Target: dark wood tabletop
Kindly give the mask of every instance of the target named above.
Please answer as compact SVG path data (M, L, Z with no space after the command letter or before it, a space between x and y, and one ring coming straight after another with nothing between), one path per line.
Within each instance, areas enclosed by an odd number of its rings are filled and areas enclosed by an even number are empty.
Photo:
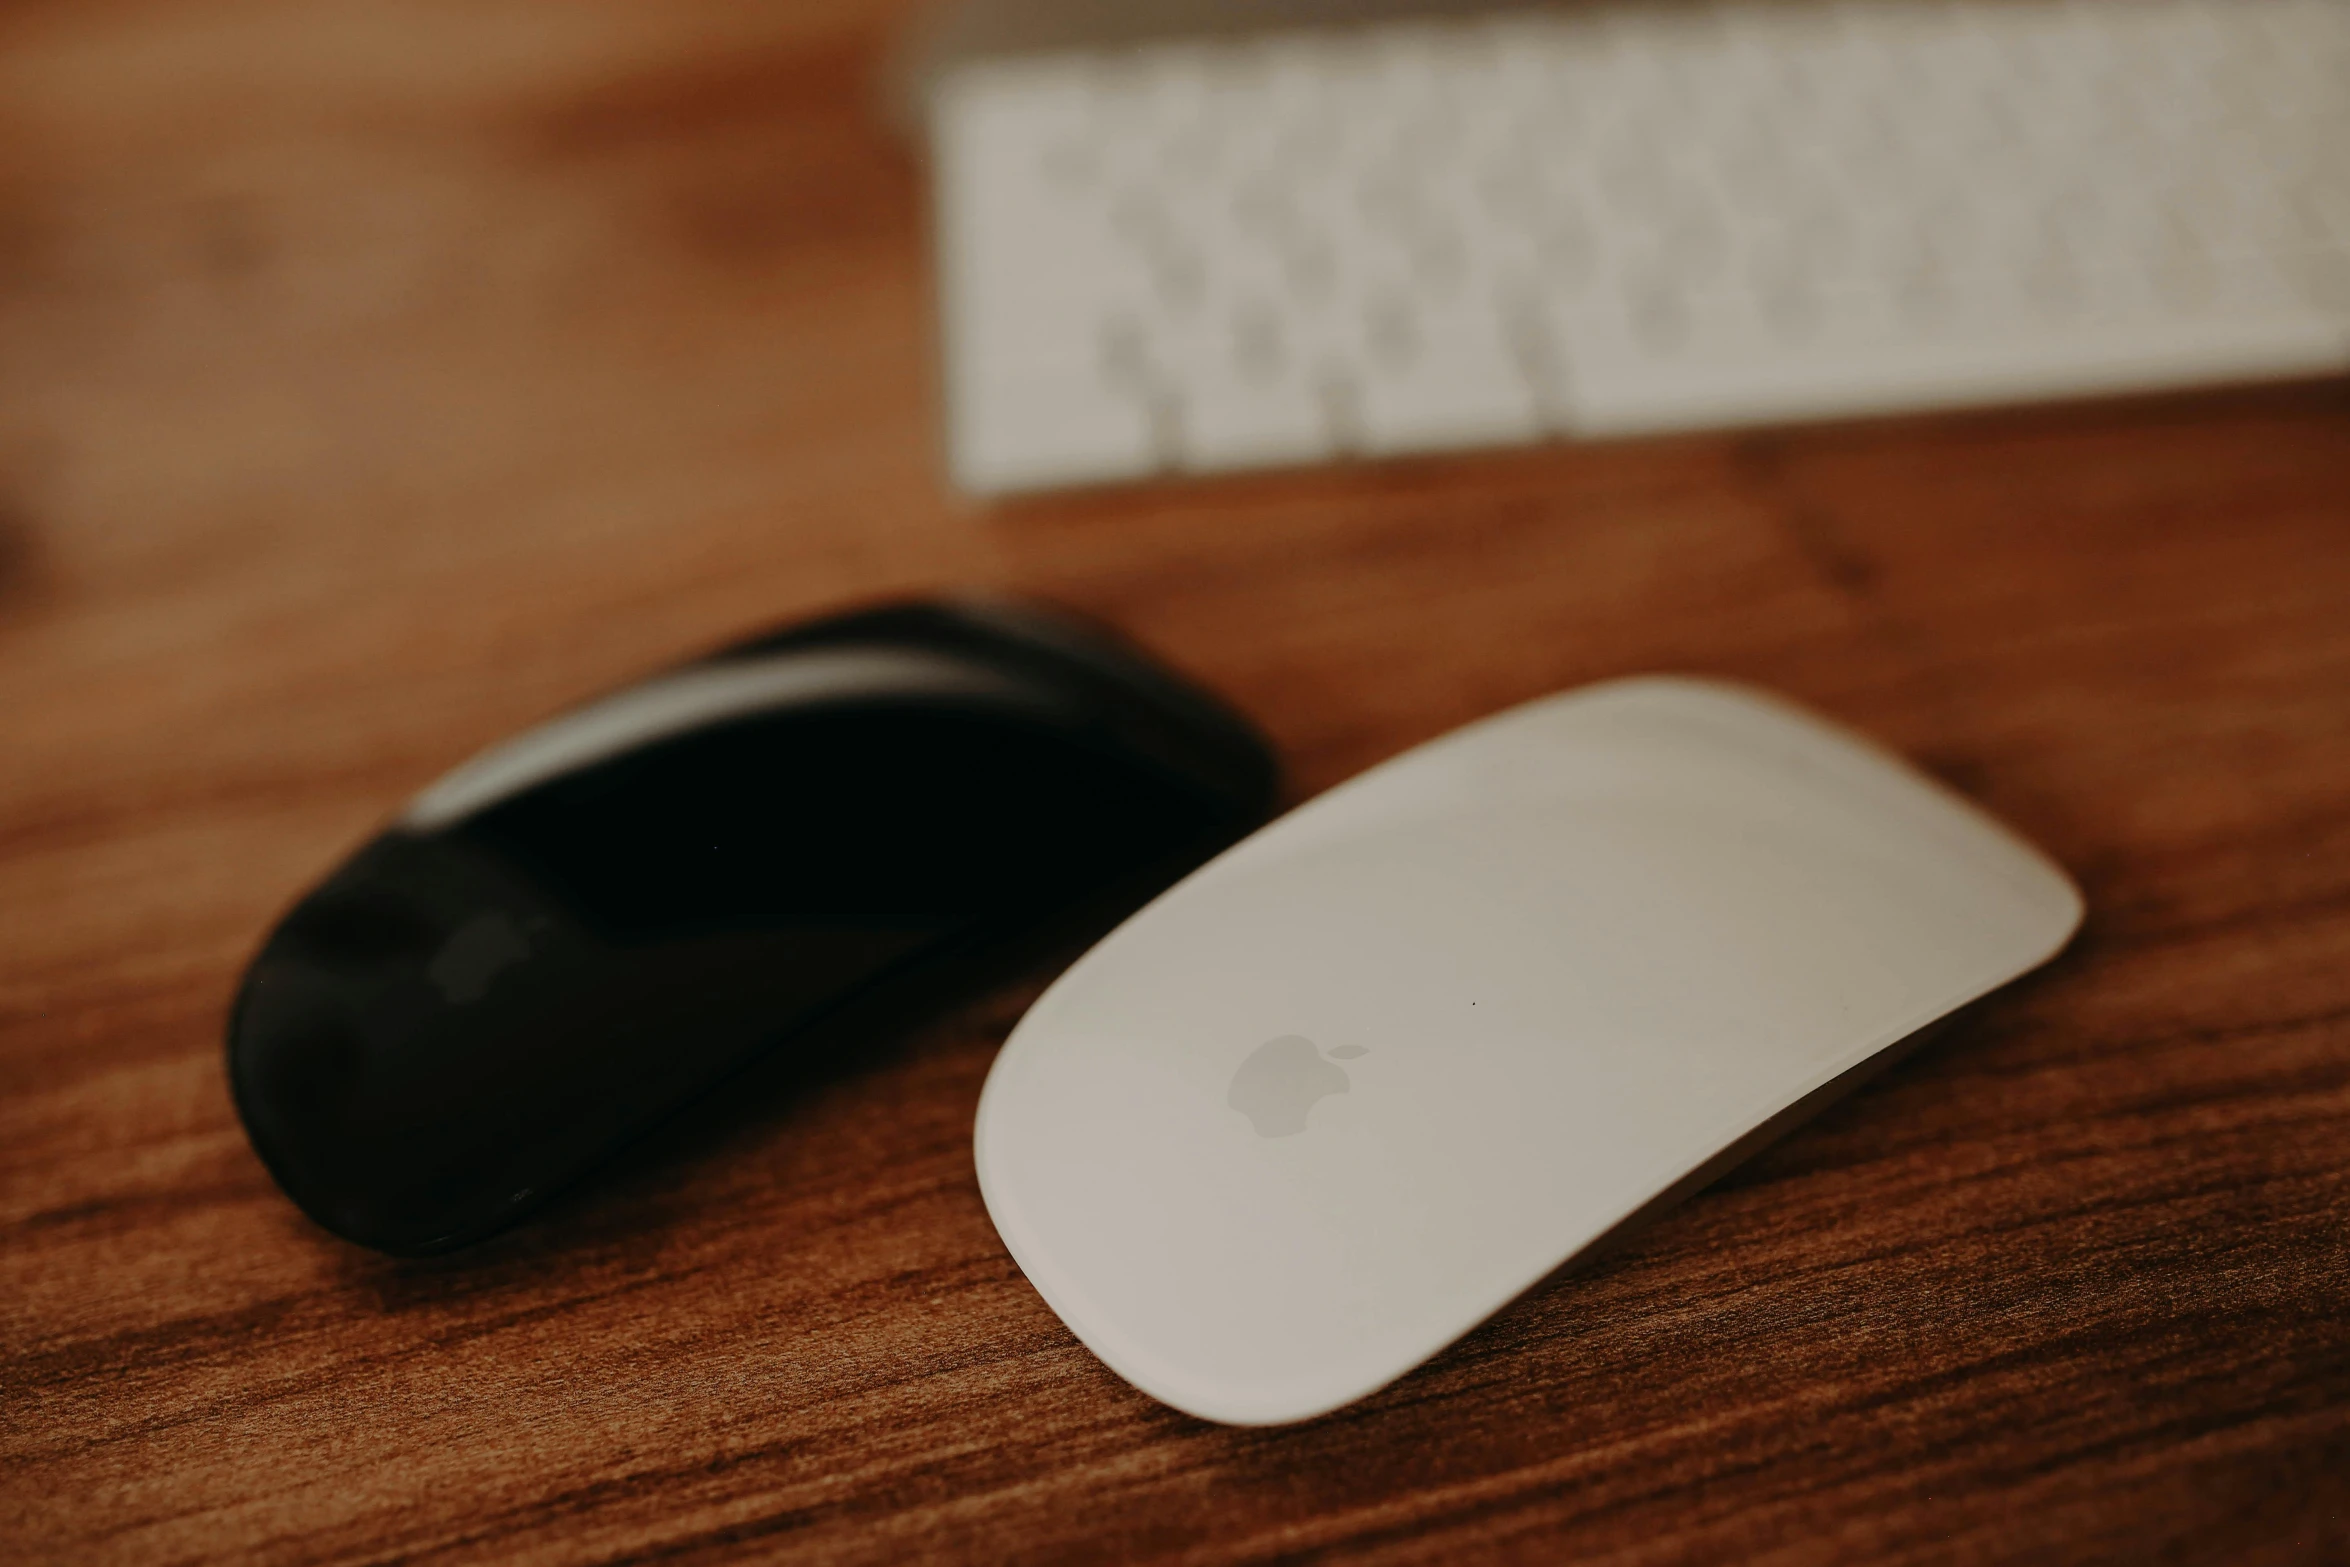
M922 175L875 109L874 81L900 17L883 0L366 6L89 0L0 10L0 1557L21 1562L472 1560L1895 1562L2350 1562L2350 391L2341 383L1513 452L1067 495L980 509L948 495L937 453ZM988 1224L970 1162L973 1104L996 1047L1051 966L961 1011L694 1121L516 1233L448 1259L396 1262L330 1239L281 1198L246 1144L223 1086L222 1017L238 972L277 913L412 791L474 749L557 707L758 627L876 597L967 584L1038 594L1105 618L1262 721L1302 798L1412 744L1523 698L1634 670L1704 671L1772 686L1885 740L2040 842L2079 878L2091 912L2072 948L1851 1100L1367 1402L1291 1430L1226 1430L1157 1406L1096 1363L1031 1290Z

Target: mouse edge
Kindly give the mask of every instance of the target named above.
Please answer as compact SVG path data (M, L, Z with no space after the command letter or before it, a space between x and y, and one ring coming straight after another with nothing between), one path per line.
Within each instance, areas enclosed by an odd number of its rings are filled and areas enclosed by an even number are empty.
M1421 1362L1399 1368L1376 1381L1335 1394L1323 1392L1287 1403L1277 1399L1232 1400L1219 1391L1193 1386L1130 1352L1127 1346L1084 1326L1093 1317L1073 1299L1051 1269L1040 1265L1045 1252L1025 1234L1021 1211L999 1187L991 1171L989 1093L993 1079L983 1088L974 1130L974 1164L984 1208L991 1224L1024 1279L1069 1334L1115 1376L1146 1397L1195 1419L1227 1427L1264 1429L1291 1426L1343 1409L1409 1375Z
M1652 672L1613 677L1527 701L1438 737L1392 759L1397 762L1493 723L1570 706L1631 704L1650 697L1686 710L1775 719L1820 744L1830 754L1870 762L1921 790L2006 852L2012 864L2065 910L2049 945L2016 978L2054 957L2076 934L2086 916L2086 898L2068 870L2032 838L1900 750L1861 729L1777 691L1735 678L1678 672Z
M1875 788L1896 780L1907 782L1956 816L1983 845L1996 845L2018 877L2062 910L2053 939L2031 966L2047 961L2067 944L2085 919L2086 897L2065 867L2027 836L1896 749L1847 724L1776 691L1733 678L1661 670L1616 676L1530 698L1447 730L1381 760L1264 821L1170 885L1107 934L1047 987L1038 1005L1084 970L1122 930L1195 882L1221 874L1300 818L1344 807L1365 793L1458 748L1505 739L1510 731L1556 713L1651 706L1739 724L1761 719L1783 725L1841 763L1874 763L1884 776L1869 780Z

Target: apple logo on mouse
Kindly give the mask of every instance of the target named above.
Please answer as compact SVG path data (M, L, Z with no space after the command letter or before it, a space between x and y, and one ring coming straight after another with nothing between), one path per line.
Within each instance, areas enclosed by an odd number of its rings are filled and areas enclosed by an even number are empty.
M505 913L493 910L477 914L456 930L428 964L427 977L451 1005L465 1005L480 1000L500 972L529 957L533 949L524 931Z
M1305 1132L1311 1107L1325 1096L1349 1092L1349 1076L1302 1036L1286 1035L1257 1046L1236 1071L1226 1097L1227 1106L1247 1116L1260 1137L1285 1137ZM1361 1046L1342 1045L1328 1052L1330 1058L1351 1059L1370 1053Z

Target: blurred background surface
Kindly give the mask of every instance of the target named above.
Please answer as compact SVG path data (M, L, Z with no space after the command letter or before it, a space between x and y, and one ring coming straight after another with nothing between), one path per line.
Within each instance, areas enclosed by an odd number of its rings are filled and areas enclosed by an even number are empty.
M883 89L913 16L882 0L706 4L35 4L0 10L0 1379L0 1536L22 1560L719 1557L767 1547L837 1560L1587 1557L1620 1561L2319 1560L2340 1555L2350 1457L2350 794L2350 406L2342 381L1336 465L973 505L946 483L922 152L891 126ZM1001 1250L971 1184L969 1116L992 1052L1027 991L998 999L648 1159L539 1225L443 1264L365 1257L308 1229L251 1157L220 1082L221 1009L268 921L406 796L477 748L563 705L764 625L881 595L969 583L1041 594L1107 618L1262 721L1304 795L1507 702L1643 668L1714 672L1779 688L1883 739L2003 815L2077 873L2093 913L2072 953L1870 1090L1586 1273L1538 1292L1422 1373L1344 1416L1278 1435L1209 1429L1149 1405L1070 1341Z

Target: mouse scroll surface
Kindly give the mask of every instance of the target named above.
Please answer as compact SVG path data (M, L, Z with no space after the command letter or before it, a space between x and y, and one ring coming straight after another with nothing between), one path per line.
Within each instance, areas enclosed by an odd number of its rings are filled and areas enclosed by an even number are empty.
M998 1230L1041 1294L1111 1367L1154 1396L1202 1417L1244 1424L1300 1420L1367 1394L1426 1359L1636 1211L1799 1102L1956 1008L2051 957L2079 922L2078 893L2038 851L1897 760L1777 700L1712 683L1662 678L1620 682L1526 705L1424 746L1320 797L1224 853L1114 931L1047 992L1009 1039L985 1088L977 1128L979 1178Z
M994 606L917 605L848 616L727 652L554 719L450 773L290 911L253 961L230 1026L230 1077L253 1143L289 1195L329 1229L389 1252L440 1251L500 1228L714 1085L858 999L986 978L974 957L1004 949L1103 898L1141 897L1259 820L1273 785L1270 759L1242 723L1125 650L1046 616Z

